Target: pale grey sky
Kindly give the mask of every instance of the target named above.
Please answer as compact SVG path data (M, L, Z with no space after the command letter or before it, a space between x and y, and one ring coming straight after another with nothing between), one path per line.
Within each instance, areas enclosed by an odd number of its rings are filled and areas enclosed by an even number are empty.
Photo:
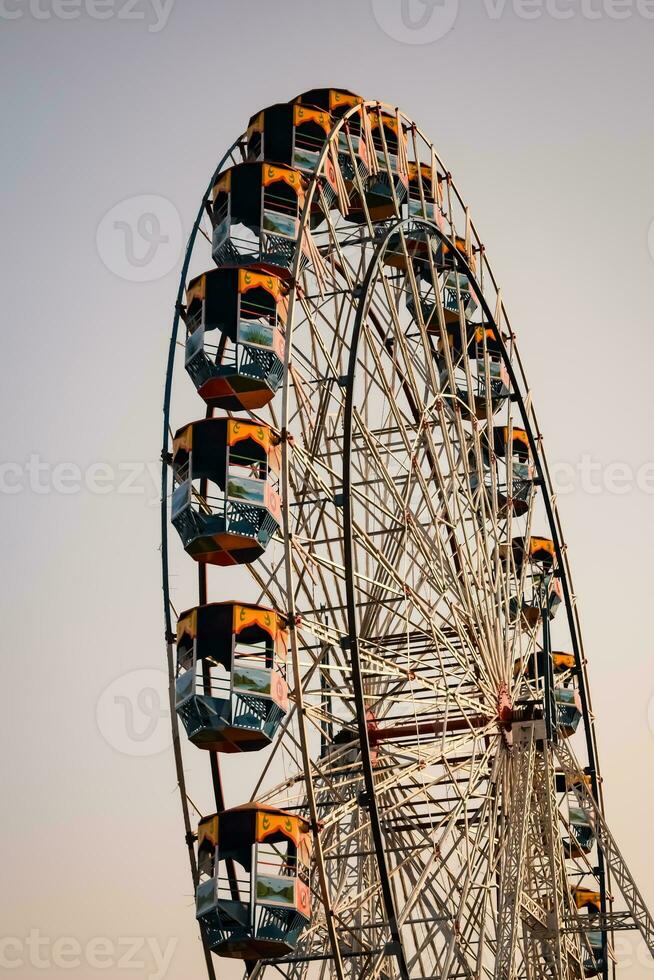
M181 245L217 159L259 108L320 84L338 85L403 107L434 140L469 204L503 289L539 412L550 463L562 481L559 501L582 615L610 821L651 905L654 901L652 750L654 743L651 613L654 533L653 357L649 341L654 294L654 150L651 60L654 38L654 4L643 0L444 0L431 21L421 0L412 0L413 28L397 18L398 0L242 0L232 3L203 0L4 0L0 4L3 144L2 261L6 307L3 337L2 556L4 589L3 840L2 953L15 976L126 976L124 937L143 937L172 954L167 980L202 975L172 759L163 736L135 750L106 716L107 686L133 669L155 673L163 664L156 472L163 376ZM129 224L154 194L167 241L148 264L150 225L134 226L132 263L108 233L116 216ZM630 935L622 977L639 980L652 975ZM131 958L145 964L130 975L157 976L154 956L146 948ZM92 940L107 937L103 957Z

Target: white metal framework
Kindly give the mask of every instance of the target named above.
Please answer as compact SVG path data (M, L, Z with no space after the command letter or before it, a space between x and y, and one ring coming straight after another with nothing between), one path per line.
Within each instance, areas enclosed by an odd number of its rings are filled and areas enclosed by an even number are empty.
M569 978L610 972L612 928L636 923L653 952L652 921L605 824L585 660L568 561L537 419L511 325L479 235L446 167L415 123L393 107L361 102L333 124L308 183L291 271L283 386L268 406L250 414L280 433L282 526L265 552L239 579L232 569L201 569L192 575L178 542L169 545L169 435L191 417L189 381L177 367L177 315L166 387L163 487L164 583L171 692L175 681L173 625L180 610L209 599L234 598L235 587L287 616L290 627L290 709L271 748L241 761L187 748L170 705L192 878L198 881L193 827L199 814L238 803L239 770L252 774L249 797L305 816L313 829L312 918L292 954L243 967L250 976L369 978ZM211 265L206 195L189 245L178 302L189 276ZM373 181L389 201L382 218L374 215L370 191ZM615 912L610 900L610 874L625 894L626 911ZM241 139L218 167L218 173L245 158ZM394 121L400 146L389 152L383 119ZM354 131L368 142L367 167L363 167ZM565 707L579 710L576 731L566 723ZM585 893L599 896L584 907L577 899ZM209 976L217 961L206 952Z

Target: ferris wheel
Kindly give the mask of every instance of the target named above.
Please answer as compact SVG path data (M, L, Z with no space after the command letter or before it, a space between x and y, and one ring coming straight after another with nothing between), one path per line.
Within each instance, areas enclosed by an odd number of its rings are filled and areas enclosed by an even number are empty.
M502 297L469 212L434 147L414 122L398 110L341 89L316 89L257 113L219 164L201 201L182 269L165 388L162 497L163 584L174 746L198 923L210 978L223 957L250 977L281 975L296 978L568 978L611 975L616 968L611 935L619 928L638 928L654 955L654 925L605 821L593 717L575 595L537 418Z

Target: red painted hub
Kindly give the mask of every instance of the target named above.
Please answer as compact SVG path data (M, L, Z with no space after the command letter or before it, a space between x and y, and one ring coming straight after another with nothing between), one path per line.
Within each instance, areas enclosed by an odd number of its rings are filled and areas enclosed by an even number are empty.
M497 702L497 715L499 723L502 729L510 731L513 718L513 709L506 684L502 684L498 693Z

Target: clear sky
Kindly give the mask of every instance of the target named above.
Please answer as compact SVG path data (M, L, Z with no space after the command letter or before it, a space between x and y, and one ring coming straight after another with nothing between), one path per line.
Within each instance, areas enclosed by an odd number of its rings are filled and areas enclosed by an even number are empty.
M533 389L551 465L562 483L559 501L582 615L610 821L652 907L654 896L652 751L654 747L652 588L654 489L652 312L654 305L654 158L652 66L654 3L643 0L546 0L406 0L380 0L0 0L3 296L2 382L3 748L3 834L0 969L15 976L158 977L186 980L202 973L172 760L156 700L130 703L134 691L160 683L164 653L159 568L156 470L165 357L182 246L208 178L222 152L261 107L323 84L342 86L403 107L435 142L469 204L500 282ZM626 934L624 978L652 977L632 934ZM134 738L116 724L114 704L121 704ZM141 937L131 953L126 937Z

